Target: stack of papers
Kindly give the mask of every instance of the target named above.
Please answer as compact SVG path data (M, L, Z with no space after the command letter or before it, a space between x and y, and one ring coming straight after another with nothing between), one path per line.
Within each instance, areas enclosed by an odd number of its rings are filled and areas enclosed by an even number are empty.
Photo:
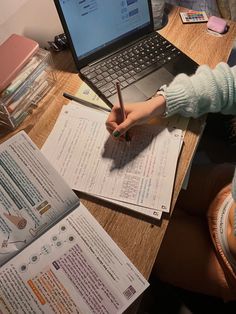
M182 143L182 130L172 126L149 125L139 126L133 129L132 139L131 143L114 141L106 130L105 123L108 114L86 107L72 101L69 105L64 106L52 131L42 149L44 154L67 182L71 188L109 201L143 214L160 219L163 212L169 212L177 162Z

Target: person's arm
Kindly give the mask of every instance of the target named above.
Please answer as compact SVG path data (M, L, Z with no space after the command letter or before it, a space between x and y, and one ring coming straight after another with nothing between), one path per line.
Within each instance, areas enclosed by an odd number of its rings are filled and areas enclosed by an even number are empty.
M187 117L198 117L206 113L213 112L220 112L224 114L236 114L236 67L231 68L225 63L219 63L212 71L207 65L200 66L196 72L196 74L189 77L185 74L181 74L176 77L169 86L163 89L164 90L167 104L167 115L171 115L178 113Z
M149 119L155 116L170 116L177 113L189 117L196 117L209 112L221 112L224 114L236 114L236 67L230 68L226 63L219 63L214 70L205 65L200 66L195 74L191 76L181 74L176 77L169 86L163 87L164 97L160 95L144 102L129 104L125 105L127 118L122 124L119 114L119 109L115 106L108 118L106 124L108 131L116 137L118 137L135 125L141 124L145 123Z

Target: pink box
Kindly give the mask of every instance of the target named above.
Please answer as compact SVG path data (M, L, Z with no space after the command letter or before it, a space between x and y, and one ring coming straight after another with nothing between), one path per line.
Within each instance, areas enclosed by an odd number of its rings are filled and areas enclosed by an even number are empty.
M223 19L215 16L211 16L208 21L207 24L207 28L218 33L222 34L226 32L228 28L227 25L226 21Z

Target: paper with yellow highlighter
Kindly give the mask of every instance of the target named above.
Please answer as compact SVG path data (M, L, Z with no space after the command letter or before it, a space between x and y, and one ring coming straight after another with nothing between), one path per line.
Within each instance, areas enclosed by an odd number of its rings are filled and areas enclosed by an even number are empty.
M75 96L81 99L85 100L101 107L107 109L108 107L104 101L84 82L83 81L80 87L76 93Z

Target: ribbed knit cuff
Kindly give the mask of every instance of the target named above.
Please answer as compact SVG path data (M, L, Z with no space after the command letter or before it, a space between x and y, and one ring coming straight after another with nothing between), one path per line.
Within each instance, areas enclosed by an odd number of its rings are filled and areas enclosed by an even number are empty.
M188 97L186 94L185 90L179 85L175 85L175 86L164 87L163 90L165 94L166 102L166 111L165 115L167 116L171 116L177 113L181 113L182 115L187 116L191 115L192 111L191 108L188 107L189 103Z

